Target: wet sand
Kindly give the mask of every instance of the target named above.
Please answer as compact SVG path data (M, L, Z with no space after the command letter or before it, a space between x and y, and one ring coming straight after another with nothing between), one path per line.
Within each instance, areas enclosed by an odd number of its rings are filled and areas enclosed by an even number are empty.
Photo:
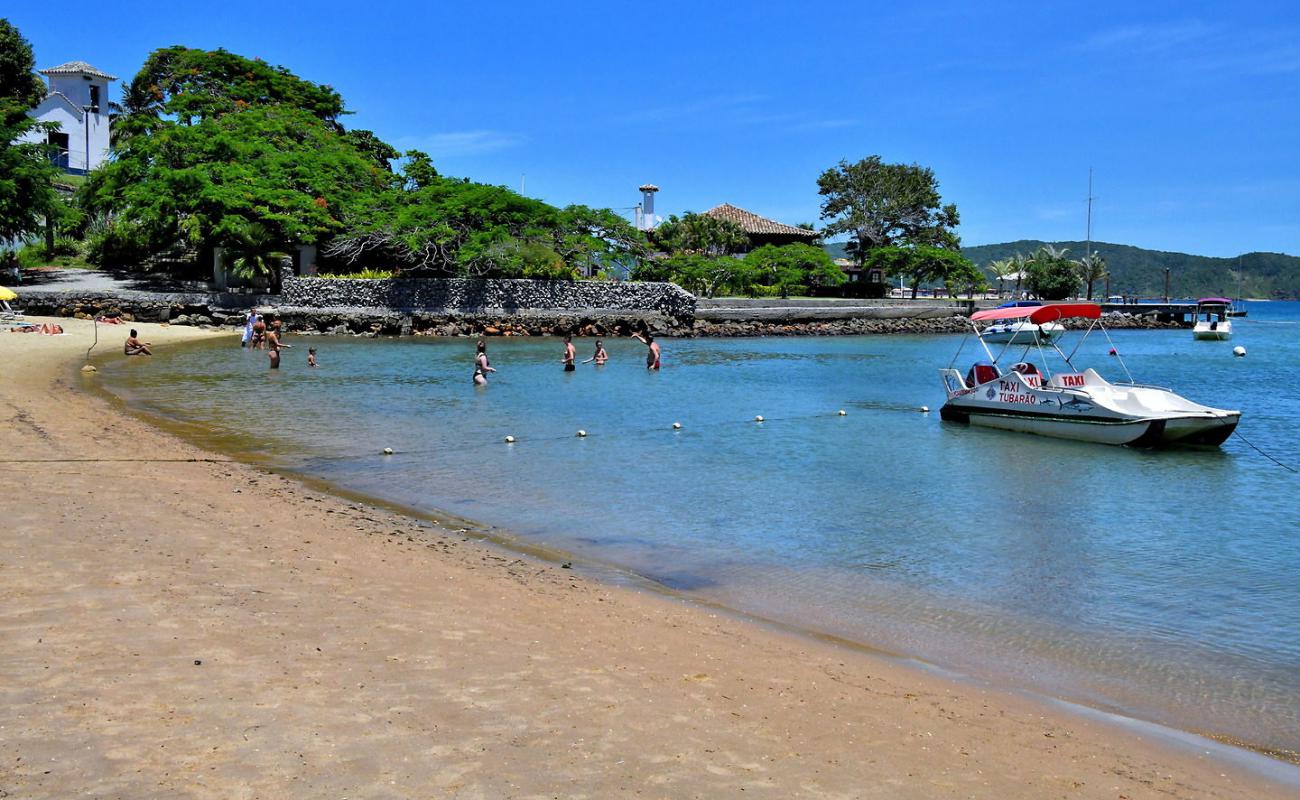
M64 320L67 337L0 333L0 724L0 797L195 797L800 797L1207 798L1300 796L1295 785L1283 786L1230 761L1035 700L955 681L876 655L787 633L673 598L599 583L569 569L383 509L331 496L299 482L201 451L130 416L95 394L74 370L90 340L90 324ZM156 349L211 332L137 324ZM119 353L125 330L101 327L102 347ZM247 408L273 425L279 410Z

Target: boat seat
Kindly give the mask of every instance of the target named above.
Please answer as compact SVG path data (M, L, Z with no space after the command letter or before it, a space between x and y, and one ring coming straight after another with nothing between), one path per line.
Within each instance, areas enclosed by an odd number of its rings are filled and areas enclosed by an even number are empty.
M966 377L966 384L969 389L997 379L1002 376L996 365L988 362L976 362L971 368Z

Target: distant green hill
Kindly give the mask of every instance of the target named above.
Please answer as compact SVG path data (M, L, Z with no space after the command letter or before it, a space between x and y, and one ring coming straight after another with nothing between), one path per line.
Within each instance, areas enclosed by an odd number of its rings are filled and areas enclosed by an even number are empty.
M1170 270L1170 294L1176 297L1196 297L1214 295L1283 299L1300 299L1300 257L1274 253L1247 253L1238 258L1218 258L1150 250L1127 245L1093 242L1092 249L1105 257L1110 275L1110 293L1153 297L1163 295L1165 268ZM1014 256L1017 252L1027 254L1045 243L1036 239L963 248L963 254L982 268L992 261ZM1085 243L1080 241L1050 242L1058 248L1066 248L1070 257L1079 258L1085 253ZM827 249L837 258L843 255L843 244L828 244ZM1094 289L1094 295L1100 295L1106 290L1101 282Z

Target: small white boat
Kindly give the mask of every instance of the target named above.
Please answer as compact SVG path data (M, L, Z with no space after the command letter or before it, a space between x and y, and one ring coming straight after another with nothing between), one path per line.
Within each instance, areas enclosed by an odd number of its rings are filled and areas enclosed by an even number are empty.
M1013 322L997 322L980 332L980 337L987 343L1033 344L1037 341L1049 342L1059 337L1066 329L1058 323L1047 323L1039 325L1024 321Z
M1225 298L1205 298L1198 300L1193 335L1195 340L1226 340L1231 338L1232 332L1232 324L1229 318L1232 301Z
M1078 369L1056 343L1037 342L1044 369L1024 359L1028 346L1017 356L1023 360L1004 370L983 338L979 338L989 360L976 361L965 374L950 367L940 371L948 399L940 413L944 420L1073 440L1143 447L1183 444L1218 446L1230 436L1239 422L1241 412L1200 405L1164 388L1128 382L1109 382L1092 368ZM1020 319L1037 325L1069 318L1095 320L1082 335L1085 339L1100 322L1100 307L1092 302L985 310L971 315L973 329L978 321ZM1065 365L1054 374L1047 369L1049 352Z

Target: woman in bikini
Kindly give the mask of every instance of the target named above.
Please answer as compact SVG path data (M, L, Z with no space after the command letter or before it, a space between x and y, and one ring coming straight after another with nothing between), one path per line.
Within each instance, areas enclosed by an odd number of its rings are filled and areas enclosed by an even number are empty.
M477 343L475 361L475 367L473 375L473 384L476 386L483 386L487 385L486 373L497 371L490 366L486 352L486 342L480 339Z

